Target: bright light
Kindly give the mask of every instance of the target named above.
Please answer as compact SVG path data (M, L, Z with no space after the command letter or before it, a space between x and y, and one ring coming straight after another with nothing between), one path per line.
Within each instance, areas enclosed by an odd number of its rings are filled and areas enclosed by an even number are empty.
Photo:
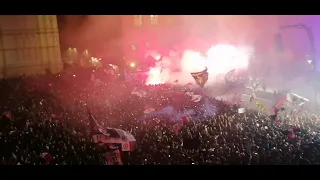
M94 57L91 57L91 58L92 63L96 63L100 60Z
M130 67L135 67L135 63L130 63Z
M148 78L146 82L147 85L153 85L162 84L161 70L160 68L150 68L149 74Z
M159 52L151 50L147 52L145 56L145 58L149 56L153 57L156 61L159 61L162 57L162 56Z
M224 44L220 44L215 46L214 46L209 49L206 54L206 66L209 67L209 70L212 71L217 74L222 73L226 73L231 70L236 68L247 68L249 62L250 54L247 50L240 48L236 48L235 46Z
M161 55L158 55L154 57L155 59L155 60L159 61L161 59Z
M91 61L92 65L96 67L100 67L101 65L101 61L100 63L101 59L100 58L92 57L91 56Z
M312 62L312 60L307 60L308 64L311 64Z
M208 78L213 81L217 81L216 78L220 76L222 77L232 69L236 69L240 72L247 68L250 59L253 53L253 49L250 47L238 47L226 44L218 44L213 46L204 54L190 49L182 50L182 56L171 53L172 56L164 56L161 62L156 62L154 67L150 68L146 84L161 84L169 82L173 79L179 79L179 83L189 82L194 79L190 76L190 72L199 72L207 68L210 77ZM159 52L154 51L148 51L146 55L150 55L157 60L161 57Z

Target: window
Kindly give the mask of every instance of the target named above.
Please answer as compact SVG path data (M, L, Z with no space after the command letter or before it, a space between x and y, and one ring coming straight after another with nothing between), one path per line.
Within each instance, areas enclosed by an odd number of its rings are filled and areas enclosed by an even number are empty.
M157 25L159 20L159 16L157 15L150 15L150 24L155 25Z
M143 22L143 16L141 15L134 15L134 25L139 27L142 26Z

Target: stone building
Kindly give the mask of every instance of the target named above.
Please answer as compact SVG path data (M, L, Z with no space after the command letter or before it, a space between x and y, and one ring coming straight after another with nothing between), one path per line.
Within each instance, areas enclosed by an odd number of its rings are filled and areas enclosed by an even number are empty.
M59 72L62 68L59 38L59 34L56 15L4 15L0 17L0 78L4 77L8 78L22 75L23 74L29 75L34 74L43 74L46 68L50 69L52 73Z

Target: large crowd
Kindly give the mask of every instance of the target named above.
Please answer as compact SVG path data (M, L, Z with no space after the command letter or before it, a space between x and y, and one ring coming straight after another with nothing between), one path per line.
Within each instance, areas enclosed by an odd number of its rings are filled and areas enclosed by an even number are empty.
M93 70L78 70L82 73L67 72L56 75L51 74L29 77L22 76L18 79L3 81L1 89L1 104L0 109L2 113L0 128L0 165L102 165L106 163L106 159L101 150L93 140L89 130L90 120L87 109L90 109L91 113L97 121L105 126L122 129L131 133L136 139L137 147L133 152L121 152L123 164L128 165L210 165L259 165L320 164L320 150L318 142L320 137L319 120L317 115L305 115L298 117L291 117L288 121L282 120L276 124L267 114L254 110L249 110L244 114L239 114L237 105L231 105L226 102L202 95L204 99L215 105L216 113L209 115L200 115L205 113L201 107L202 101L196 103L189 100L187 96L182 93L182 87L167 85L146 86L138 83L119 80L102 73L95 72L101 81L94 81L89 77ZM166 114L143 118L146 105L158 109L172 104L178 111L193 108L198 116L191 117L191 122L183 124L178 120L174 121ZM139 97L131 93L134 87L143 89L148 93L147 97ZM295 128L294 137L288 135L289 128ZM173 128L176 124L180 124L182 128L177 131Z

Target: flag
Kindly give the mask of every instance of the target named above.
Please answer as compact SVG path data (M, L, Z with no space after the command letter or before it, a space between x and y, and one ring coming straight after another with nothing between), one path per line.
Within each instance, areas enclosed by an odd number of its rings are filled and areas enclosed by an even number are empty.
M134 136L128 132L125 131L121 129L107 127L105 128L97 124L96 120L93 117L90 111L87 109L89 114L90 126L90 131L92 135L94 142L100 144L100 143L107 144L121 144L121 147L125 148L121 151L134 151L136 148L136 140Z
M117 131L116 129L112 128L106 128L105 131L108 136L114 138L121 138L121 136Z
M230 83L234 80L233 79L232 77L235 71L235 69L230 70L227 74L226 72L225 78L224 78L226 83Z
M239 114L242 114L246 112L245 108L239 108L238 111Z
M13 114L9 111L5 111L5 113L4 111L2 115L6 117L8 119L12 120L13 116Z
M273 124L274 122L274 125L279 125L280 124L280 120L274 120Z
M297 137L296 136L292 131L291 133L289 133L288 137L289 139L293 139Z
M53 157L50 153L46 152L43 153L39 156L44 160L44 164L47 165L48 165L53 161Z
M63 115L51 114L51 118L56 119L63 117L61 116Z
M185 124L186 124L190 122L189 118L185 116L182 116L181 119L184 125Z
M146 105L144 112L144 114L148 114L154 111L155 111L155 109L151 107L147 106Z
M200 72L192 73L191 74L195 81L199 86L203 88L206 83L208 80L208 76L207 67L206 69Z
M104 128L100 127L98 128L99 132L93 135L93 139L95 143L114 144L120 144L122 149L122 151L133 151L135 150L137 146L136 144L136 140L134 136L128 132L125 131L121 129L111 128Z
M284 106L286 102L288 102L286 97L283 97L279 99L274 105L275 108L280 109Z
M181 124L175 124L172 128L173 132L177 133L176 134L181 130L182 126Z
M254 99L254 96L251 96L249 102L250 100L250 104Z
M6 166L7 165L17 165L17 156L13 153L12 153L9 160L4 162Z
M194 95L190 96L192 97L191 101L196 102L197 102L201 101L202 97L201 95Z
M261 111L263 111L264 113L265 109L264 106L261 102L257 100L256 103L256 104L260 110Z
M107 161L107 165L123 165L121 155L121 151L120 153L119 149L109 149L105 154L105 156Z
M184 88L191 89L195 88L193 87L195 86L191 83L187 83L185 86L184 84Z
M90 134L93 134L91 135L95 134L95 130L97 127L96 128L96 123L94 118L91 113L89 109L87 109L88 113L89 123L89 128Z
M304 104L305 102L309 102L309 101L308 99L293 93L288 93L286 97L288 102L293 103L300 106Z
M186 92L185 94L189 96L191 96L191 101L193 102L197 102L201 101L202 97L202 95L197 95L193 93L195 92Z
M139 96L141 98L142 97L146 97L147 93L148 92L141 90L139 90L136 88L135 87L131 93L133 95Z
M136 148L136 142L134 141L126 141L128 142L121 143L121 150L124 151L131 152L129 151L134 151Z

